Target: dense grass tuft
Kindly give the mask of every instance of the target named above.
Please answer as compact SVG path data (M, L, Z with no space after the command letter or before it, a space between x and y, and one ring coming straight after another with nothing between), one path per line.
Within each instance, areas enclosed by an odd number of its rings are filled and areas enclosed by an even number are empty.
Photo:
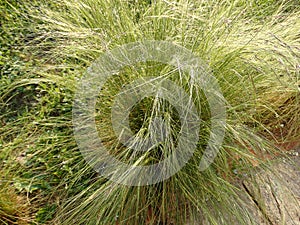
M298 140L300 132L299 83L300 73L300 11L296 1L237 0L231 1L148 1L69 0L51 1L24 1L21 5L12 0L7 0L0 4L3 11L1 37L1 50L0 125L0 159L4 162L0 169L8 175L2 181L20 196L26 196L30 204L38 205L39 209L33 207L27 218L34 223L67 224L198 224L200 220L214 224L254 224L258 222L252 216L243 192L236 184L245 177L250 177L251 172L261 167L268 167L269 159L283 153L281 147ZM84 161L73 136L72 113L73 100L77 85L88 67L105 52L125 44L145 40L165 40L184 47L190 50L207 64L220 86L226 101L227 119L225 138L219 153L213 164L206 171L199 171L198 166L209 137L210 125L210 109L200 83L191 84L180 79L179 71L161 63L149 62L125 68L107 82L99 95L96 113L97 128L104 145L117 157L127 163L138 162L143 165L159 161L168 153L166 146L176 146L176 138L167 140L168 144L160 146L144 155L133 155L130 149L120 146L112 128L110 118L112 102L123 86L138 78L143 79L150 76L172 80L184 88L201 112L200 138L194 155L181 171L166 181L149 186L133 187L118 185L99 175ZM152 113L167 116L175 137L180 123L174 109L169 103L157 98L146 98L134 108L131 115L131 128L138 133L149 125ZM7 223L15 218L15 210L2 205L0 192L0 221Z

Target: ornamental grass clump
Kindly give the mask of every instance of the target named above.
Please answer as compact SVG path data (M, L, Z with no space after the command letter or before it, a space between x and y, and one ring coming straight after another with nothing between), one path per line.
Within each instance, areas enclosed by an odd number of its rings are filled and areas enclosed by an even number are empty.
M237 185L240 180L246 178L251 179L252 172L262 167L268 169L270 159L283 153L279 147L283 140L293 141L299 137L299 66L300 30L299 11L293 9L294 1L247 1L238 0L232 1L150 1L63 0L56 2L32 2L24 5L35 28L22 47L25 54L36 60L33 67L22 68L22 74L1 88L1 99L8 112L16 118L10 122L4 114L5 126L1 129L4 152L10 152L5 157L15 171L13 185L21 184L20 192L26 192L39 197L41 202L47 201L55 205L53 217L45 219L44 214L38 213L38 220L59 224L156 224L256 224L260 222L253 217L246 193ZM158 96L147 96L136 103L128 114L129 126L135 136L128 145L119 140L122 134L116 134L111 116L117 99L121 96L143 91L143 85L154 84L168 80L182 88L199 116L199 133L192 156L177 173L161 181L145 185L123 185L126 179L134 179L126 174L113 180L114 170L110 169L110 176L101 176L104 158L90 161L82 155L74 136L74 106L79 106L74 100L84 77L96 66L107 66L96 62L108 52L130 43L152 41L161 41L182 47L201 60L207 73L215 79L222 95L220 99L224 104L224 111L217 113L211 110L209 93L203 90L203 79L191 79L191 74L182 71L176 66L150 60L124 66L107 79L98 94L93 113L98 137L107 151L121 162L135 166L149 166L168 158L179 145L180 133L183 123L177 108L169 101ZM211 138L222 134L212 132L212 119L220 113L227 114L222 127L224 135L215 158L205 170L199 169L199 165ZM31 98L17 106L24 111L19 115L13 114L16 109L15 103L20 89ZM153 146L142 143L140 138L154 139L160 143ZM286 130L279 134L278 127L285 126ZM188 140L179 146L188 149ZM101 67L94 75L101 78ZM145 151L133 151L134 147L141 149L146 146ZM13 161L21 155L22 161Z

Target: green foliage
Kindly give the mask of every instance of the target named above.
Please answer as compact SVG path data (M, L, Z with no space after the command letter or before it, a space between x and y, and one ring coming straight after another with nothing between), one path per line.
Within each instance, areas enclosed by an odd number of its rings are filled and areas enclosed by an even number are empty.
M54 213L55 215L56 207L58 207L54 204L50 205L47 205L40 209L38 211L36 214L36 220L39 224L43 224L48 221L52 219L53 219Z
M240 196L244 195L235 185L235 181L250 173L255 164L267 165L263 158L278 152L269 139L279 142L299 138L299 96L300 34L299 7L296 1L237 0L233 1L116 1L101 0L21 1L6 0L1 2L0 107L0 157L1 161L0 170L10 175L2 181L10 185L21 195L26 194L31 201L39 205L38 209L33 209L35 216L33 223L84 224L178 224L196 223L203 219L213 224L250 224L255 222L247 208L247 203ZM165 40L184 46L203 59L211 68L220 85L227 103L228 114L225 139L219 155L212 166L204 172L198 171L199 160L206 145L209 129L209 108L201 90L192 96L202 112L201 136L197 151L182 171L166 181L153 185L141 187L127 187L115 184L100 176L85 163L74 140L71 113L75 86L88 66L105 51L130 42L143 40ZM117 149L114 154L127 162L130 150L116 148L117 142L110 123L110 110L113 99L123 85L136 79L154 75L178 80L178 74L170 72L170 68L162 64L144 63L132 68L126 68L116 77L108 81L103 89L97 105L96 118L99 134L109 149ZM172 115L175 134L178 118L169 106L160 111L153 108L153 99L148 98L135 107L131 115L131 127L137 131L148 123L144 118L152 112ZM274 130L286 123L287 134L279 136ZM161 159L162 147L150 155L154 161ZM0 203L0 221L8 217L1 214L4 208ZM141 164L150 163L140 155ZM15 212L6 209L5 213L13 216ZM182 83L187 91L191 87ZM201 85L194 84L199 91ZM165 106L169 104L159 102Z

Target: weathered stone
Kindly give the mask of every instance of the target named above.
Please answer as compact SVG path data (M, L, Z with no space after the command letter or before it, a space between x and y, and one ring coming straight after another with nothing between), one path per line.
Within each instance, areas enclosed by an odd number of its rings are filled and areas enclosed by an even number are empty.
M253 216L257 217L257 224L284 225L300 225L300 168L300 162L299 151L298 154L292 154L291 159L280 159L271 166L271 170L264 170L254 175L253 179L243 181L243 185L246 191L252 200L252 204L251 211L253 212ZM253 206L256 210L252 210ZM257 212L254 211L261 211Z

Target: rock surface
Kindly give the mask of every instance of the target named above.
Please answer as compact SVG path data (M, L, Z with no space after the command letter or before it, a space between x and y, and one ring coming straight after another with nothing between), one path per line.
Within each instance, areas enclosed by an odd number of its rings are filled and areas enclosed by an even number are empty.
M272 225L300 225L300 149L291 153L290 159L280 159L273 164L271 170L262 171L254 175L250 182L249 180L244 180L242 185L247 193L251 203L249 206L256 220L257 224Z

